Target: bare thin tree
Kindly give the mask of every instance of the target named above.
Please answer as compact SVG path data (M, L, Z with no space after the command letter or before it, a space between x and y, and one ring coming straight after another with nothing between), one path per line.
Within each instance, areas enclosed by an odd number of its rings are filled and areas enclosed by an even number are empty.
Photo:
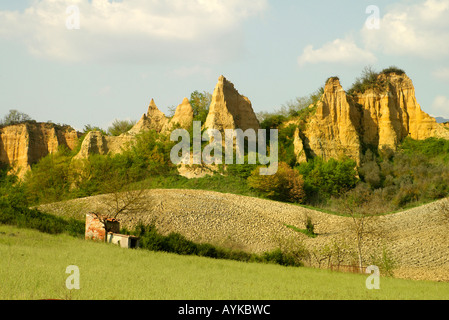
M112 173L105 189L106 193L102 198L104 208L101 213L97 212L93 213L105 227L106 235L105 240L107 240L107 235L111 229L109 222L107 221L116 220L123 215L127 215L144 211L147 207L145 193L146 187L141 184L137 186L131 184L132 180L126 175L121 175L117 173Z
M447 199L441 200L440 205L440 211L449 223L449 198L445 198Z
M378 217L369 206L369 195L362 191L362 192L346 194L346 195L342 197L341 205L341 209L350 219L349 229L350 229L356 238L356 242L358 262L358 266L362 271L363 265L363 257L365 250L365 242L369 236L373 236L382 237L382 231L376 222Z

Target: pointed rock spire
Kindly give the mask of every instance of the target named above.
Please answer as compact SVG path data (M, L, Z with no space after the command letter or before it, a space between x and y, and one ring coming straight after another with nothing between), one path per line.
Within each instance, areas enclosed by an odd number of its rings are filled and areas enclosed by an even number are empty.
M147 114L144 114L141 118L136 124L128 133L132 134L136 134L142 131L150 130L154 130L157 132L162 132L169 122L169 120L164 113L160 111L155 102L153 98L149 105Z
M190 103L188 98L184 98L182 102L177 108L173 117L170 122L170 127L174 127L177 124L186 129L190 127L193 121L193 109Z
M210 106L209 111L204 127L208 129L216 129L220 130L231 129L239 129L246 130L251 128L255 130L259 129L260 125L253 110L251 102L248 98L243 96L235 89L234 85L230 82L222 75L219 78L212 97L212 101Z

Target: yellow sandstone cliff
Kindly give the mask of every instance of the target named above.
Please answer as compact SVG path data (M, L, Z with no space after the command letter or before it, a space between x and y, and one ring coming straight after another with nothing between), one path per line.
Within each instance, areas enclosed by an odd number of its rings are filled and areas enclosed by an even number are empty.
M324 93L316 105L308 108L316 108L316 112L308 119L305 130L295 132L295 151L298 162L306 161L304 149L308 150L310 155L323 157L324 159L335 158L345 155L353 159L359 164L364 146L370 146L378 149L387 148L396 150L398 146L407 136L417 140L422 140L432 137L449 139L449 131L441 124L422 110L415 97L415 90L411 79L405 74L388 73L378 75L378 81L382 86L369 89L362 93L348 95L343 89L338 78L330 78L325 85Z
M55 153L60 146L65 146L72 151L77 145L79 134L76 130L68 126L60 126L49 123L40 123L28 122L0 128L0 162L7 165L21 177L30 169L31 165L36 163L43 157L51 153Z
M316 112L308 122L304 133L305 139L304 144L311 152L312 156L318 156L326 159L333 158L337 158L342 155L346 155L354 159L359 159L361 155L361 148L360 137L358 131L358 126L360 115L352 100L348 97L340 84L338 78L330 78L326 84L323 95L316 105Z

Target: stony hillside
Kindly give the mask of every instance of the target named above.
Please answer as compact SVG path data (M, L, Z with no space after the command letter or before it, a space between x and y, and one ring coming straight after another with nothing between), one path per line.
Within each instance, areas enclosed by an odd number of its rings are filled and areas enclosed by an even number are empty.
M145 194L146 210L140 213L121 217L122 226L131 228L140 221L147 223L155 222L162 233L178 232L195 241L212 243L227 247L253 252L261 252L287 245L291 241L302 242L310 251L322 249L326 244L338 243L354 250L355 242L354 234L351 230L351 218L326 213L304 208L299 206L243 196L196 190L146 190ZM379 217L370 224L377 232L368 238L365 257L369 259L369 254L378 252L385 245L400 266L395 272L395 276L405 278L449 281L449 223L439 211L439 201L424 206L393 214ZM40 209L54 214L84 219L87 212L101 212L107 197L103 195L40 206ZM312 238L286 227L287 224L304 230L306 216L312 218L318 237ZM315 260L311 257L310 265L318 266ZM351 258L347 257L343 263L351 264Z

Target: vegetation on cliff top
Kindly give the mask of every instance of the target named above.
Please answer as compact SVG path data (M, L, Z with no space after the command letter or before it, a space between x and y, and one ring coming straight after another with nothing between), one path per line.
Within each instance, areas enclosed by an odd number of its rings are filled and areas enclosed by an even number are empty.
M368 66L369 67L365 67L361 74L347 91L348 94L353 95L360 93L364 93L367 90L372 89L376 89L382 91L386 91L388 83L380 79L380 75L385 74L383 75L388 75L394 73L398 75L402 75L405 74L405 71L394 66L389 66L391 67L385 69L380 72L376 72L372 67Z

